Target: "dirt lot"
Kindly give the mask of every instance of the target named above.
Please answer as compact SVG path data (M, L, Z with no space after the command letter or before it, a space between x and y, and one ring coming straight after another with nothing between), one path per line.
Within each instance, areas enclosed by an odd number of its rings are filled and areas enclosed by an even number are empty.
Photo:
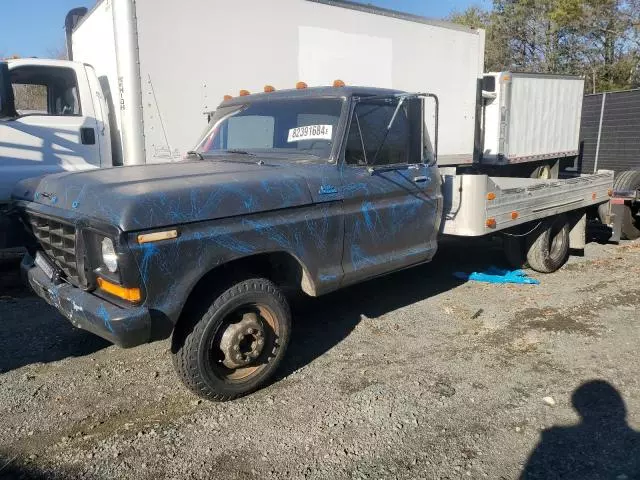
M640 358L637 347L640 342L640 243L609 245L589 244L584 258L575 258L558 273L534 276L542 281L541 286L462 283L451 274L500 261L500 256L482 243L472 247L447 246L433 263L295 305L293 343L279 378L270 387L236 402L216 404L198 401L179 384L172 370L166 341L124 351L73 327L27 290L7 286L13 273L6 266L0 277L0 383L0 478L214 478L218 479L511 478L640 478Z

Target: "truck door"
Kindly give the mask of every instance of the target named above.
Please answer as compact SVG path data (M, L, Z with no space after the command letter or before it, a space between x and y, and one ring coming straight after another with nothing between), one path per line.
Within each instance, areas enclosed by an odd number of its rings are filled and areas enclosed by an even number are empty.
M81 170L100 167L100 153L96 118L91 95L83 65L71 62L28 59L9 62L9 72L14 99L15 117L0 122L0 170L2 174L0 181L0 198L5 197L19 179L68 170Z
M440 201L439 180L434 178L435 168L429 165L424 157L423 140L422 101L418 98L406 99L398 109L399 99L391 97L383 99L360 100L355 104L347 136L343 162L341 168L344 192L345 234L343 265L346 283L351 283L396 269L430 260L435 253ZM392 127L385 133L390 123Z

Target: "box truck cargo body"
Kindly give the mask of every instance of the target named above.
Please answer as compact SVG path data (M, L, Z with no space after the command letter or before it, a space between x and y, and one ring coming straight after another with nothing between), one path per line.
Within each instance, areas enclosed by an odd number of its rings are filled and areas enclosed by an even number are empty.
M483 73L484 31L343 1L315 0L295 0L230 2L226 0L184 0L180 2L158 2L154 0L102 0L83 18L73 31L71 40L73 60L93 65L104 89L111 92L116 124L113 148L117 163L128 164L176 160L194 146L194 131L201 131L206 125L205 112L214 110L226 94L236 96L241 88L257 93L268 83L278 89L293 88L299 80L311 86L331 85L336 78L349 84L436 93L440 101L440 164L471 164L477 145L478 85ZM427 125L433 137L434 117L432 111L427 113Z

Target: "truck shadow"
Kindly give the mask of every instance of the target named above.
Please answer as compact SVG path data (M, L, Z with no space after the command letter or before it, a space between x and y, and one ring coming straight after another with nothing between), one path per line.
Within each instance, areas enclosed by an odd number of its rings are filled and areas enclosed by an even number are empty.
M108 342L88 332L74 328L68 321L64 320L56 310L34 295L21 281L18 262L2 262L0 266L0 325L2 329L0 333L0 374L34 363L46 363L61 360L68 357L77 357L91 354L110 345Z
M45 471L39 468L33 463L24 463L24 460L16 456L0 452L0 478L4 480L59 480L73 478L76 476L74 473L61 470L54 471L50 470ZM88 478L93 478L83 474L83 478Z
M287 354L279 371L278 379L284 378L324 354L347 337L356 327L363 317L376 318L403 307L453 289L466 282L453 276L456 271L470 272L485 269L491 265L507 268L500 243L485 239L466 240L462 249L459 240L452 240L441 245L437 254L432 262L378 278L317 298L309 298L299 299L293 303L292 310L294 325L291 341Z

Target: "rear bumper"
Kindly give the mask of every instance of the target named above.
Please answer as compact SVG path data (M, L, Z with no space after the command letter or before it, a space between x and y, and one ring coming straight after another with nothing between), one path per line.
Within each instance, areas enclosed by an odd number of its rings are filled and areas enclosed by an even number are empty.
M30 256L26 255L22 264L22 271L35 293L57 309L76 327L89 331L121 347L128 348L149 342L151 338L151 317L148 309L141 307L121 308L81 289L65 283L56 284L50 280L40 268L36 266Z

